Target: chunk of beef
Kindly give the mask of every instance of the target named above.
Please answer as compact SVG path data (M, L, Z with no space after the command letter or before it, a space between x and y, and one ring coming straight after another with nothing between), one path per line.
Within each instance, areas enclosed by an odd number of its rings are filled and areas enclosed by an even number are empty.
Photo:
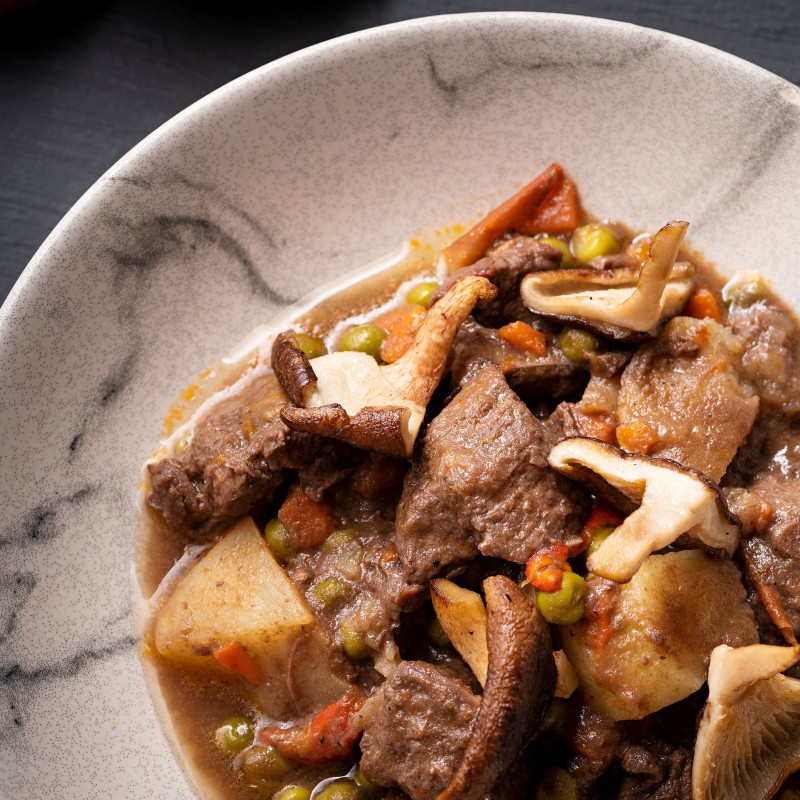
M518 236L502 243L484 258L471 265L458 270L438 288L432 297L431 304L435 303L460 279L471 274L488 278L498 289L497 297L490 301L479 301L473 311L474 318L487 327L499 327L511 321L529 319L531 315L520 299L520 283L529 272L559 269L562 255L557 248L529 237Z
M213 533L249 511L257 504L271 500L284 479L286 469L308 470L300 478L316 494L341 475L341 469L349 464L347 457L348 448L311 435L290 431L279 418L279 410L286 402L286 397L272 374L266 373L246 383L240 392L222 400L197 424L191 441L181 457L164 459L151 467L151 491L147 500L149 505L161 514L170 527L199 538Z
M745 350L742 359L743 373L755 385L764 405L792 413L800 412L800 340L794 315L776 298L770 297L745 307L732 307L728 321L733 331L744 344Z
M452 371L454 383L463 384L477 372L484 361L488 361L500 367L513 390L526 402L542 398L556 401L580 394L589 378L587 370L569 360L555 342L553 336L549 335L546 355L538 357L512 345L500 337L496 330L481 325L472 319L468 319L462 325L453 345Z
M743 544L750 564L756 571L749 596L762 637L775 643L782 643L755 588L760 584L775 594L786 613L796 636L800 638L800 418L785 416L779 413L766 413L759 417L746 443L741 449L725 477L726 486L744 487L752 497L749 504L759 501L767 506L761 512L753 529L754 536Z
M381 786L402 788L413 800L432 800L447 787L463 757L480 705L480 699L455 679L446 675L433 666L424 662L404 661L394 672L381 689L382 697L374 714L367 720L361 744L362 755L361 768L368 779Z
M426 581L446 565L474 558L478 552L523 564L536 550L557 542L576 540L589 506L589 492L548 468L547 457L552 445L541 422L535 418L509 387L498 367L486 363L427 429L407 477L397 513L396 527L397 547L408 576L415 581Z
M604 717L587 706L582 706L577 725L570 738L569 744L573 753L568 766L570 772L576 780L581 798L586 796L617 758L617 752L621 739L621 725Z
M626 774L623 778L618 796L619 800L692 800L691 782L692 752L682 747L673 747L662 740L656 740L649 748L639 743L629 743L624 747L621 758L621 764Z
M696 468L718 482L745 439L758 412L759 400L740 377L738 363L742 345L729 331L713 321L679 317L670 321L657 340L638 349L622 376L619 398L617 438L627 451L674 459L684 466Z

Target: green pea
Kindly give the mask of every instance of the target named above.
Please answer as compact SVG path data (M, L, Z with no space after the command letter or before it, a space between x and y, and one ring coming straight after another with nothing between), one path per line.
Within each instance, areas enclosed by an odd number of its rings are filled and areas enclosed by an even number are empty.
M358 786L349 779L340 779L326 785L316 796L315 800L359 800L361 793Z
M551 236L537 237L540 242L547 244L559 250L562 254L561 267L566 268L573 266L573 258L568 244L562 240Z
M363 660L371 653L371 649L361 634L356 628L350 619L344 619L340 625L339 630L345 654L352 660L357 661Z
M536 602L539 609L548 622L560 625L570 625L575 623L584 616L585 608L586 582L579 574L564 571L561 588L555 592L536 591Z
M364 774L359 763L356 769L355 776L356 781L359 786L368 791L372 791L378 789L377 785L370 781Z
M546 769L540 779L536 789L536 800L578 800L578 792L576 780L564 769L556 767Z
M589 353L597 350L599 346L599 339L591 333L583 330L571 328L565 328L560 335L559 340L559 345L566 356L575 363L579 363L584 361Z
M350 544L353 540L357 538L357 528L343 528L335 531L329 535L323 544L323 549L327 552L331 552L343 546Z
M288 531L280 520L276 517L271 520L266 524L264 532L265 541L278 561L285 563L292 554L293 550L291 537Z
M554 697L542 722L539 728L539 733L543 734L560 735L564 733L568 723L569 717L569 703L564 699Z
M596 531L586 551L586 555L590 556L597 551L604 541L614 532L615 528L608 526L600 528Z
M380 355L380 349L387 336L386 331L376 325L368 323L354 327L345 333L339 341L338 346L339 351L353 351L366 353L378 359Z
M609 226L599 223L592 223L579 227L573 232L570 244L572 255L579 264L584 264L594 258L619 253L621 248L620 242L615 232Z
M291 771L291 765L277 750L268 746L253 746L243 752L241 758L241 767L243 775L249 785L265 789L274 792L279 788L281 779Z
M312 595L326 608L331 608L350 594L351 588L346 582L335 577L324 578L312 588Z
M322 339L302 333L296 334L299 346L308 359L313 359L326 354L327 349Z
M234 716L224 721L222 725L216 729L214 736L215 743L221 750L232 755L236 755L251 745L254 739L254 731L252 723L246 718L239 716Z
M425 626L426 636L436 645L440 647L445 647L450 644L450 640L443 628L438 618L435 618Z
M429 308L432 295L440 285L434 281L429 281L417 284L408 291L405 298L408 305L420 305Z
M299 786L290 786L282 789L276 794L273 796L272 800L309 800L311 796L311 790L305 787Z

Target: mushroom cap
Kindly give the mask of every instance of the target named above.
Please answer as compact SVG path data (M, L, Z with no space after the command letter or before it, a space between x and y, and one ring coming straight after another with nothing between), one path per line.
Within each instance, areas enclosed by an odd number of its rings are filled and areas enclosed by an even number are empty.
M589 329L607 338L625 341L637 341L655 336L664 321L680 312L688 300L695 286L695 269L689 262L674 263L688 223L674 220L655 233L647 260L642 267L623 267L606 270L578 269L563 269L529 274L522 282L521 291L523 302L533 313L568 324Z
M438 796L437 800L480 800L492 787L498 778L513 762L522 748L532 737L544 716L553 696L556 669L553 657L549 627L541 614L522 589L513 581L501 574L485 579L483 586L487 610L487 641L489 654L488 673L480 708L462 761L447 788Z
M800 768L800 681L780 674L800 659L800 647L781 647L759 644L738 648L720 645L712 652L708 676L709 696L697 736L692 773L692 800L765 800L773 796L790 773Z
M732 556L738 546L739 522L729 511L717 485L700 473L669 460L625 453L618 447L590 438L564 439L552 449L548 461L554 469L588 486L603 499L630 515L587 560L587 566L593 573L618 582L628 581L651 553L675 542L684 534L715 554Z
M373 357L363 352L343 351L327 354L314 359L313 369L298 347L293 332L287 332L276 339L272 357L275 370L298 409L285 409L282 415L285 424L297 430L334 437L358 447L396 457L409 457L425 415L426 406L444 373L453 341L460 325L479 299L492 299L497 291L485 277L468 276L458 281L429 312L408 351L394 363L380 366ZM311 413L315 409L326 409Z

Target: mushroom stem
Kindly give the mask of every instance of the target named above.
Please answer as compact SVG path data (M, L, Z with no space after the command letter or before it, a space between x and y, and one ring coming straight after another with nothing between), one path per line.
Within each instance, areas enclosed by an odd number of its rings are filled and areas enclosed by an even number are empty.
M549 627L538 610L516 583L501 574L485 579L483 586L487 610L487 641L489 653L488 674L480 708L462 761L447 788L438 796L437 800L479 800L492 788L498 778L511 764L539 726L552 698L555 684L555 669Z
M426 405L444 373L451 346L461 324L467 317L478 300L492 300L498 290L485 278L470 275L459 281L431 308L408 351L397 361L382 368L384 377L401 395L422 406Z
M651 244L648 256L640 272L635 291L619 307L620 313L641 319L641 330L649 330L657 323L661 312L661 299L672 268L677 258L680 247L689 223L682 221L671 221L656 233Z

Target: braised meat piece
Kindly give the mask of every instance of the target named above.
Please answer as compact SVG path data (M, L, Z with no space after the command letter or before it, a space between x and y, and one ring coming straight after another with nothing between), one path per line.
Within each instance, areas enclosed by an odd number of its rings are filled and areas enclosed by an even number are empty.
M542 398L555 401L579 395L589 379L588 371L568 359L553 340L553 335L549 336L546 356L535 357L501 338L495 330L481 325L472 319L468 319L462 325L453 347L452 375L454 384L462 384L476 373L484 361L488 361L500 367L512 389L526 402Z
M546 463L551 444L543 426L511 390L498 367L487 363L429 426L415 456L398 508L396 525L397 547L408 576L417 582L432 578L444 566L473 558L478 552L523 564L533 552L548 545L576 538L589 507L589 492L551 470Z
M765 507L753 536L743 543L743 554L748 565L748 576L752 585L749 596L760 630L768 632L767 638L777 644L783 643L783 638L779 636L764 605L764 598L773 592L787 616L795 635L800 638L800 418L784 416L778 413L767 413L759 417L746 444L740 451L725 477L725 483L730 486L743 487Z
M744 343L745 349L742 359L744 374L755 386L764 406L770 406L789 413L797 413L800 409L800 339L797 335L797 325L795 317L779 300L767 292L767 297L752 304L741 306L734 304L729 315L729 323L734 333Z
M617 439L626 450L675 460L684 466L696 469L718 482L745 440L758 411L759 399L740 377L738 362L742 344L729 331L713 321L678 317L669 322L657 340L638 349L622 375L619 397Z
M247 382L242 391L219 402L196 427L190 443L180 457L164 459L151 467L152 489L146 502L161 514L171 527L195 537L208 535L231 523L260 503L269 501L284 481L287 468L301 470L301 480L313 491L320 491L339 479L351 463L347 446L308 434L291 431L280 421L279 412L287 399L271 372Z
M480 704L480 698L455 679L429 664L417 661L404 661L384 684L381 699L374 714L367 721L361 743L362 756L361 768L368 779L382 786L402 788L413 800L430 800L442 792L448 785L463 757Z
M471 265L458 270L439 287L431 298L431 305L438 301L457 281L469 274L488 278L498 289L496 299L478 302L473 311L473 317L481 324L490 327L499 327L513 320L526 320L532 316L520 299L520 283L529 272L558 269L562 256L557 248L529 237L518 236L502 243L488 255Z

